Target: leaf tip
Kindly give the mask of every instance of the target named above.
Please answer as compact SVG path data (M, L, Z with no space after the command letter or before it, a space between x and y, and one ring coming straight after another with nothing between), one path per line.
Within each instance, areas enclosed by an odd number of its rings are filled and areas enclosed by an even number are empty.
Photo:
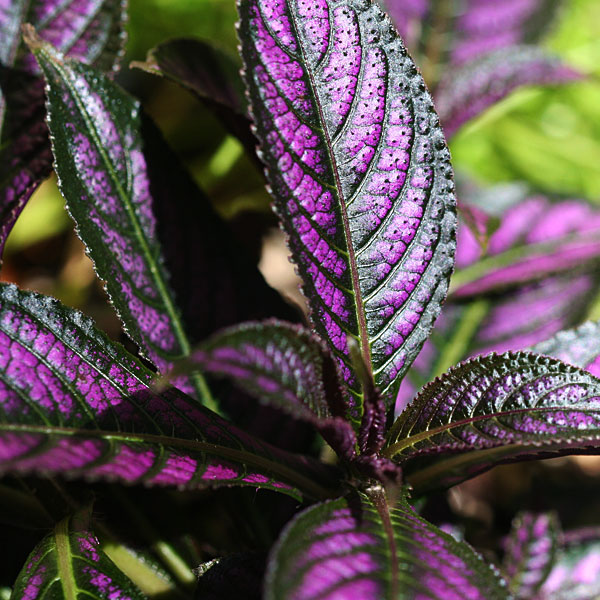
M37 33L35 29L32 24L28 23L24 23L21 27L22 36L24 41L32 52L34 52L42 48L44 44L44 42Z

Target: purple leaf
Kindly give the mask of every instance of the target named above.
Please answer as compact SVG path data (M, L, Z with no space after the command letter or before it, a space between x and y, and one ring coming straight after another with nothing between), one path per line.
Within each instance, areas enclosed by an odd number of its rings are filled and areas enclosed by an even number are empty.
M509 352L502 355L490 355L467 360L424 387L412 403L402 414L388 433L388 446L382 453L401 465L408 480L420 493L428 489L452 485L486 470L499 463L586 452L596 452L600 445L600 381L587 372L554 359L524 352Z
M302 277L314 327L337 358L350 393L348 401L351 415L358 424L362 411L362 392L349 355L347 336L355 338L368 372L381 391L388 407L392 406L400 381L429 333L445 296L454 253L455 204L449 154L429 96L419 74L392 27L376 6L360 0L329 2L252 0L240 3L240 36L253 117L277 212L287 234L292 256Z
M542 35L551 21L561 1L555 0L504 0L500 3L495 0L468 0L454 23L455 37L452 46L452 62L456 64L464 64L496 50L513 46L521 43L534 41Z
M83 511L58 523L52 532L39 543L29 556L15 583L11 598L21 598L29 600L38 600L56 598L108 600L143 600L147 597L117 567L103 551L97 539L89 527L90 516L88 511Z
M580 79L582 75L566 65L557 57L550 54L546 51L532 46L515 46L492 53L457 70L448 70L446 76L440 82L435 94L435 103L447 137L451 137L465 123L473 119L508 95L513 90L526 85L543 85L565 83Z
M0 472L51 474L88 479L175 486L191 489L217 485L245 485L270 488L300 498L305 491L318 497L328 496L333 492L324 492L339 476L336 470L309 459L277 450L241 431L174 388L159 394L152 391L153 374L97 330L89 319L49 298L4 285L0 289Z
M29 2L14 0L4 4L0 10L0 255L9 232L33 191L51 173L52 159L44 117L43 83L39 69L33 57L21 42L21 24L30 23L36 27L41 38L52 43L65 53L104 70L113 70L121 55L125 37L123 27L125 8L123 0L33 0Z
M130 66L139 68L156 75L164 76L190 90L213 111L230 133L238 138L249 152L251 156L255 156L255 148L258 143L251 130L251 125L247 113L243 82L239 70L239 66L234 59L225 52L199 39L183 38L163 42L149 52L145 62L135 62Z
M458 542L418 516L402 498L395 509L389 510L382 492L371 490L371 497L361 494L316 505L299 514L284 530L271 553L265 583L265 600L294 600L389 600L400 598L457 600L465 598L487 600L508 597L505 585L492 569L465 543Z
M517 599L527 600L537 598L536 593L544 582L553 567L558 549L558 540L560 529L555 514L546 514L536 515L532 513L522 513L515 518L510 536L507 541L502 571L508 581L510 587Z
M490 238L487 250L488 256L482 256L481 247L467 227L460 227L458 235L457 266L461 268L454 276L452 283L453 291L452 298L461 298L494 292L515 285L542 278L551 274L571 271L575 268L592 268L600 259L600 211L580 200L566 200L553 203L543 196L533 196L505 211L498 229Z
M263 403L277 408L299 419L314 424L339 454L349 456L353 454L356 441L353 428L345 420L344 404L339 383L336 364L321 340L301 326L272 320L260 323L248 323L221 331L201 345L188 360L176 367L175 373L195 371L199 368L202 372L231 377L236 384Z
M189 355L192 343L199 341L218 328L241 320L275 314L294 315L274 293L235 244L228 247L228 232L149 122L141 119L138 103L116 85L90 67L63 59L49 46L32 39L32 44L48 81L49 122L61 189L100 277L105 280L108 293L129 334L161 372L166 372L176 358ZM206 397L205 384L200 375L194 375L191 382L177 382L186 391L195 390Z
M536 345L531 348L533 352L554 357L566 363L583 368L596 376L600 376L600 322L588 322L574 329L559 332L555 336Z

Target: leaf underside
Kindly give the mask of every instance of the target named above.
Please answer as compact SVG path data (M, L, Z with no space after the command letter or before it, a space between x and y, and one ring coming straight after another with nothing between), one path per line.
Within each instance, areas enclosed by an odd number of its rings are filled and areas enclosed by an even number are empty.
M386 506L361 494L313 506L296 517L286 528L272 551L266 577L265 600L347 600L385 600L426 598L433 600L486 599L507 598L507 590L491 568L467 544L458 542L418 516L404 500L388 512Z
M493 354L465 361L426 386L398 419L389 433L389 445L383 453L401 464L406 476L419 493L428 489L449 486L475 475L499 463L583 452L596 452L600 445L600 381L587 372L554 359L526 352L508 352L501 355Z
M247 485L272 489L299 497L303 495L294 481L295 477L318 497L331 495L322 486L336 485L337 471L314 461L277 450L243 432L172 387L160 395L151 389L153 375L121 347L112 343L96 329L89 319L49 298L3 285L0 292L0 471L18 474L28 473L61 475L68 477L195 489L217 485Z
M113 600L143 600L147 597L121 572L102 550L98 541L85 522L85 515L79 514L62 521L55 526L54 531L47 536L37 545L28 558L15 583L11 597L15 600L22 597L30 600L55 599L62 598L70 600L80 599Z
M454 256L455 204L449 154L429 95L420 76L392 26L376 6L358 0L325 2L253 0L240 3L240 38L252 114L277 212L286 232L293 259L304 282L304 292L309 301L312 323L338 360L349 391L350 417L357 422L362 413L362 392L349 355L347 335L357 340L364 363L391 408L401 379L427 337L445 294Z

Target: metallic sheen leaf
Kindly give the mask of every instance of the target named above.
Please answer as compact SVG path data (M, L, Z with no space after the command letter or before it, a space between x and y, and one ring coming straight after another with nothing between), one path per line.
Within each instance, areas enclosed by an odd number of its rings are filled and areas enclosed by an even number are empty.
M502 570L516 598L520 600L530 600L537 597L537 592L548 576L553 566L558 550L560 529L555 515L551 513L538 515L531 513L520 513L513 522L512 530L506 544Z
M160 394L152 390L153 375L121 347L111 342L95 328L91 320L50 298L19 290L10 284L0 287L0 472L62 475L71 478L97 479L194 489L216 485L245 485L270 488L299 497L304 494L298 487L308 486L307 492L322 498L324 488L335 484L337 472L315 461L277 450L245 433L174 388Z
M600 449L600 381L587 372L554 359L526 352L509 352L501 355L490 355L467 360L424 387L412 403L402 414L389 432L388 445L382 453L400 463L408 480L419 491L452 485L486 470L499 463L594 451Z
M461 600L465 598L476 600L506 599L509 594L503 582L485 562L465 543L458 542L418 516L404 499L393 509L389 510L384 500L361 494L316 505L299 514L286 528L272 551L266 577L265 600L393 600L404 599Z
M279 218L286 232L293 259L304 282L304 291L309 301L312 323L338 360L351 395L348 401L353 420L359 421L362 411L362 392L349 355L347 335L356 339L365 366L391 408L399 383L429 333L445 295L454 257L455 203L449 155L431 100L421 77L389 21L374 4L361 0L284 0L252 0L240 2L241 21L239 29L245 74L255 126Z
M15 583L11 598L33 600L90 600L143 600L147 597L116 566L102 550L97 539L89 527L89 514L80 513L74 516L66 518L55 526L54 530L37 545L28 558Z
M39 69L33 57L21 42L21 26L25 23L32 23L42 39L49 41L66 54L107 71L113 70L122 53L125 36L123 26L125 15L125 0L30 0L9 0L0 7L0 245L0 255L9 232L33 191L51 173L52 159L45 122L43 83Z
M451 137L463 124L474 119L488 108L501 100L514 90L525 85L544 85L564 83L581 79L582 75L568 66L557 57L542 49L532 46L515 46L492 53L461 68L447 71L447 75L440 81L435 93L435 103L447 137Z
M176 367L175 374L200 369L202 372L229 377L240 387L264 404L277 408L296 418L313 424L341 455L353 450L356 440L353 429L345 419L345 407L338 376L336 363L321 340L302 326L272 320L258 323L252 322L220 331L195 350L189 359Z

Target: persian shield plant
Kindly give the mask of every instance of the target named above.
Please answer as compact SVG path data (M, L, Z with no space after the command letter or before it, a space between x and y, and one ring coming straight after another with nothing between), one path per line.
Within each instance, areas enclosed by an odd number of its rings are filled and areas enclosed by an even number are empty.
M91 3L35 0L0 8L3 37L2 150L12 153L2 180L3 237L47 169L50 142L61 192L99 277L139 356L110 340L89 318L49 297L2 283L0 294L0 468L11 480L43 476L68 500L69 481L101 482L175 488L182 494L222 487L262 488L294 499L291 517L268 552L235 554L201 567L196 597L291 599L475 598L548 597L577 583L552 574L569 556L569 544L558 545L556 518L526 514L517 520L501 571L470 547L419 515L415 505L427 492L447 488L501 463L598 450L600 443L600 381L592 373L599 353L594 324L561 334L534 350L491 353L464 361L424 386L396 416L400 385L427 339L447 294L455 260L457 223L455 187L445 135L427 87L391 20L370 0L240 0L238 29L247 102L226 57L191 41L161 46L143 67L168 75L199 93L248 147L255 144L309 309L308 325L266 283L133 97L111 80L123 6L113 0ZM13 587L11 598L98 598L191 597L193 578L173 549L155 543L153 560L128 547L85 503L75 506L32 551ZM534 258L568 254L543 276L570 269L573 263L571 240L556 236ZM336 456L318 460L307 442L286 432L300 430L300 423L319 433ZM454 296L478 295L494 286L494 273L473 271ZM510 267L500 264L503 284L531 283L526 259ZM593 262L598 244L594 228L577 257ZM484 218L474 209L469 214L477 227ZM246 409L256 410L256 420L243 420ZM235 382L235 391L223 386L221 379ZM207 59L195 63L190 50ZM45 84L45 108L39 97Z

